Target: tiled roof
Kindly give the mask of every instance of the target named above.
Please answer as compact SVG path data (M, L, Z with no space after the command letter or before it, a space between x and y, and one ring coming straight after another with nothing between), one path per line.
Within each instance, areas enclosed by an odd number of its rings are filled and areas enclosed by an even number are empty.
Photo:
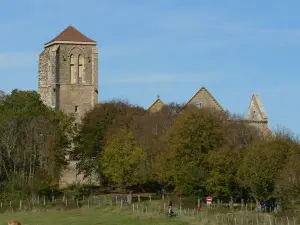
M71 26L69 26L57 36L53 39L44 45L50 44L51 42L60 41L78 42L91 42L95 43L97 42L89 38L84 35L79 31L73 27Z

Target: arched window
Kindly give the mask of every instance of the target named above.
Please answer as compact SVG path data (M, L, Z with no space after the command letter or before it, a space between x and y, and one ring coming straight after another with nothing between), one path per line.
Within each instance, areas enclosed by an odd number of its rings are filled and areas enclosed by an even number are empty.
M83 57L84 56L80 55L78 57L78 74L79 80L81 80L82 82L83 76L82 78L83 74Z
M71 55L70 58L70 82L71 84L75 84L75 61L74 55Z

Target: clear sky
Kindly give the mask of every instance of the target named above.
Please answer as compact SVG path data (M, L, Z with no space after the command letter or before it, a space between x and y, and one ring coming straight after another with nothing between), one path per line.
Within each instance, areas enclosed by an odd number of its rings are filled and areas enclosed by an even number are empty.
M246 113L253 93L258 93L265 107L271 129L275 129L279 125L289 128L296 133L300 134L299 114L300 110L300 1L283 0L253 0L249 1L237 0L217 0L213 1L189 0L93 0L86 1L72 0L53 0L49 1L39 0L0 0L0 88L8 93L15 88L26 90L37 89L38 79L38 55L43 49L43 44L49 41L71 24L87 36L97 41L99 50L99 101L115 99L127 99L132 103L148 107L159 94L164 102L174 101L180 103L188 101L198 89L205 85L208 89L225 109L242 114Z

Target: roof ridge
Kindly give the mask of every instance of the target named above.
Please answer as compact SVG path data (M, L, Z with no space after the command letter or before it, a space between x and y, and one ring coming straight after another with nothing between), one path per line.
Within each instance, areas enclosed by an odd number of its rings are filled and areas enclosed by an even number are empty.
M50 41L45 44L46 45L47 45L53 42L60 41L77 42L86 42L95 43L97 42L89 38L83 34L78 30L71 25L66 28L54 38Z

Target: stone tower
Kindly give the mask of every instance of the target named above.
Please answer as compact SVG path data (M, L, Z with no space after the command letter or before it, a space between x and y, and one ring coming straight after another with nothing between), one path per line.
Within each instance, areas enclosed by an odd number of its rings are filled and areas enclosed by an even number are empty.
M38 91L43 102L50 107L63 111L68 114L73 114L79 123L84 114L96 105L98 101L98 61L97 42L87 37L71 26L69 26L56 37L44 45L44 49L39 58L39 78Z

